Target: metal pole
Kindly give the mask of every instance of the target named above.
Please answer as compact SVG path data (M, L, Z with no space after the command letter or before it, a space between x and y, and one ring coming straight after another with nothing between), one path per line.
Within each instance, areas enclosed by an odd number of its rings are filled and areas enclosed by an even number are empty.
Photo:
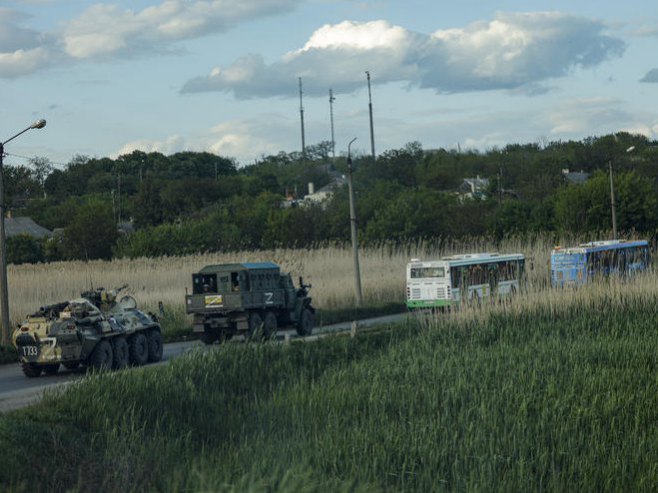
M609 173L610 183L611 205L612 222L613 234L613 239L617 239L617 232L616 213L615 198L613 178L612 161L613 160L609 160Z
M347 159L348 169L348 186L349 196L350 214L351 232L352 248L355 278L356 306L357 308L362 306L362 295L360 273L358 250L358 241L356 223L356 217L354 193L352 178L352 164L350 148L352 144L357 138L353 138L348 145L348 155Z
M302 79L303 78L299 77L299 87L300 109L301 129L302 151L302 155L305 156L306 154L305 140L304 121L304 113L302 99Z
M331 130L331 137L332 153L332 157L335 158L335 144L334 129L333 106L333 101L335 101L335 99L333 95L332 89L329 89L330 116Z
M15 138L31 129L39 129L45 127L46 121L42 119L35 122L25 129L3 142L0 142L0 321L2 324L2 343L5 347L11 344L11 332L9 316L8 286L7 273L7 261L5 223L6 210L4 192L4 168L3 164L4 152L4 145Z
M0 306L2 329L2 342L3 346L9 346L11 343L11 334L9 318L8 291L6 243L5 222L5 213L4 182L3 178L4 172L3 162L4 152L4 143L0 143Z
M371 92L370 75L369 71L366 71L368 85L369 105L369 114L370 126L371 148L371 152L373 160L375 159L375 150L374 137L373 118L372 99Z

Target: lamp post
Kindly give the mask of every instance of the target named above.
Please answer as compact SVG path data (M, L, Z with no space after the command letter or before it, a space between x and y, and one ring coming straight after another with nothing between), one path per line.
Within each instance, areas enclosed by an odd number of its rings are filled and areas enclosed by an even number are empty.
M369 102L369 112L370 128L371 148L371 152L373 160L375 160L375 149L374 138L373 119L372 98L371 93L370 72L366 70L368 90Z
M617 240L617 231L616 212L616 208L614 187L613 176L612 159L610 159L608 165L609 163L609 177L610 183L611 205L612 224L613 232L613 240ZM635 146L631 146L625 150L629 153L635 150Z
M5 218L6 212L4 192L4 182L3 177L4 171L3 166L4 148L5 144L31 129L40 129L46 126L46 120L40 119L25 129L13 136L3 142L0 142L0 315L2 327L2 342L3 346L8 346L11 342L11 335L9 317L8 288L7 273L6 239L5 228Z
M352 178L352 162L350 149L353 142L357 140L356 137L349 142L348 147L347 166L348 164L348 180L351 232L352 248L355 278L356 307L360 307L362 304L362 295L359 263L358 250L358 241L356 223L356 217L354 193Z

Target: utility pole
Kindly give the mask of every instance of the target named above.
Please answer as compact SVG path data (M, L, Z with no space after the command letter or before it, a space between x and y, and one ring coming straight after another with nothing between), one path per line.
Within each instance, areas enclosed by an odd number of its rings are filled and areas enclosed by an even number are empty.
M335 100L332 90L330 87L329 92L330 113L331 135L332 157L335 158L335 145L334 128L333 107L333 103Z
M615 198L613 177L612 160L609 160L609 175L610 183L611 205L612 224L613 232L613 240L617 238L617 232L616 213Z
M3 162L5 144L31 129L40 129L46 126L46 121L42 119L35 122L27 128L8 139L0 143L0 311L0 315L2 326L2 346L9 346L11 343L11 331L9 315L8 285L7 270L7 255L6 242L5 223L6 209L4 191L4 181L3 177L4 173Z
M118 212L118 224L122 223L121 222L121 174L119 173L117 177L118 185L118 202L117 206Z
M303 78L299 77L299 87L300 109L301 131L302 150L302 154L305 158L306 152L305 142L304 119L304 113L302 99L302 93L303 95L302 86L302 79Z
M354 138L348 143L348 158L347 156L348 174L349 202L350 208L350 217L351 233L353 260L355 277L356 306L357 308L362 306L362 295L360 273L358 250L358 241L356 224L357 220L356 217L354 191L352 177L352 162L350 148L353 142L358 139Z
M369 71L366 71L368 87L369 103L369 114L370 128L371 148L371 152L373 160L375 159L375 150L374 137L373 116L372 99L371 92L370 75Z

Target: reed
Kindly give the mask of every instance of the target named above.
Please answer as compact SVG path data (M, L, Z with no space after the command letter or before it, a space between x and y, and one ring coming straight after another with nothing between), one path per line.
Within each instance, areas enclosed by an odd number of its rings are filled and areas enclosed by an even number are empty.
M44 305L79 296L82 291L97 287L109 289L128 284L128 293L134 295L140 306L148 310L155 310L160 302L173 311L184 312L184 292L191 289L191 274L208 264L242 262L273 261L281 265L282 270L292 273L296 282L299 275L314 286L311 292L315 306L323 310L345 310L354 306L354 275L351 247L325 246L310 250L288 249L260 250L226 253L201 254L179 257L120 259L110 261L66 262L29 265L10 265L8 269L10 312L11 320L17 322ZM413 257L429 259L458 253L492 251L524 253L529 259L528 270L530 284L540 286L546 284L550 251L553 245L552 236L540 236L532 240L512 238L499 242L484 238L427 242L421 241L404 244L385 244L360 250L360 261L363 295L365 305L379 305L404 302L406 263Z

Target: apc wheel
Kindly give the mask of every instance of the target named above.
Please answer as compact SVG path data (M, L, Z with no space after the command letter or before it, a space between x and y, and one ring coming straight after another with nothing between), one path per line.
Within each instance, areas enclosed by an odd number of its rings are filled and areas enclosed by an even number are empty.
M277 320L276 315L272 312L266 312L265 317L263 323L263 334L266 339L268 339L276 336L277 328Z
M43 365L43 372L48 375L55 375L59 371L60 365L59 363L57 363L53 364Z
M297 328L298 335L303 336L307 336L311 335L314 327L314 315L308 308L304 308L302 312Z
M78 361L67 361L69 362L64 362L63 365L66 369L71 370L75 370L80 366L80 362Z
M113 358L112 368L116 370L124 368L128 366L130 359L129 350L129 346L127 340L122 336L118 337L115 337L112 342Z
M31 378L39 377L42 371L42 366L31 363L23 363L22 366L23 373L28 377Z
M103 371L111 369L113 364L113 353L111 344L105 340L101 340L96 346L92 352L89 361L90 366L96 370Z
M137 333L130 339L129 343L129 347L130 363L136 366L140 366L145 364L148 360L148 342L146 336L142 333Z
M147 336L148 348L148 362L156 362L161 360L163 355L163 340L160 330L153 329L148 332Z
M247 337L252 340L260 340L263 335L263 322L261 316L257 312L253 312L249 314L248 327L248 332Z

